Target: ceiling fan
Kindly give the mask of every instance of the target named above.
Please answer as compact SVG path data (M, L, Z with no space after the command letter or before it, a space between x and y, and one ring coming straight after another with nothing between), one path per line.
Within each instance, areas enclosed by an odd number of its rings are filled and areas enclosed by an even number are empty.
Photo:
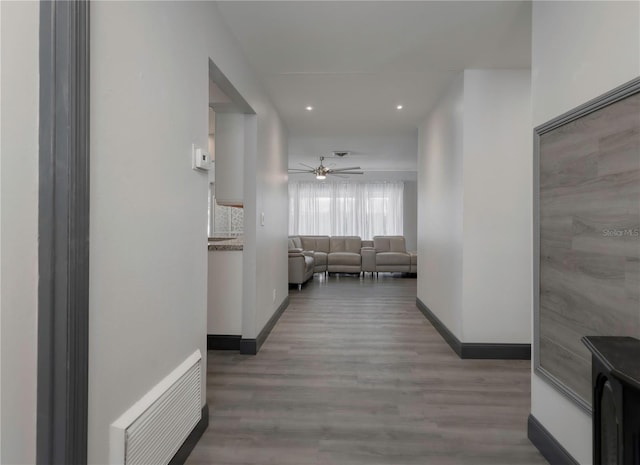
M309 165L302 163L299 164L306 167L309 169L289 169L288 172L292 174L314 173L317 180L325 180L327 175L331 175L344 178L351 174L360 175L364 174L364 172L360 171L360 166L343 168L331 168L323 166L324 156L320 156L320 165L315 168Z

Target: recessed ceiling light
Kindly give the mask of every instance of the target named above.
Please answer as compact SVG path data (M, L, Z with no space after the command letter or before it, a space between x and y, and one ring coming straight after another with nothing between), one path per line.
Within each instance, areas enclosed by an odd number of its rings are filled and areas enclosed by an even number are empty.
M306 106L306 110L308 111L312 111L313 109L313 107L311 106Z
M403 105L397 105L396 108L397 110L401 110L403 109Z

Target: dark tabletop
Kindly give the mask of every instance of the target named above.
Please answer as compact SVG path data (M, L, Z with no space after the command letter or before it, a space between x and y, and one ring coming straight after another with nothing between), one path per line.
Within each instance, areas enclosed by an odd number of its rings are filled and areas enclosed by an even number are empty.
M582 338L583 342L595 357L602 361L605 366L611 370L612 376L636 389L640 390L640 340L630 337L592 336L587 336Z

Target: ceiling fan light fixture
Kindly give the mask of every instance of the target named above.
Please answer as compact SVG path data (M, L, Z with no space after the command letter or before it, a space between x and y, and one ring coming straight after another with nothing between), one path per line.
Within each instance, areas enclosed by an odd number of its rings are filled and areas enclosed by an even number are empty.
M360 166L355 166L340 168L335 168L325 167L323 164L325 157L320 155L320 165L315 168L304 163L299 164L309 169L303 169L289 168L288 172L293 174L308 173L315 175L317 180L325 180L329 174L330 175L340 177L346 177L349 175L360 175L365 174L360 170Z

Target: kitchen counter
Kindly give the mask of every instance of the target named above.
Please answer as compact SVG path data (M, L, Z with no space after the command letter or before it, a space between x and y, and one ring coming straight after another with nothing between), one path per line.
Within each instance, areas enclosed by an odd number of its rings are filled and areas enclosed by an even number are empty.
M243 251L243 239L240 235L239 237L221 238L209 238L208 245L208 251Z

